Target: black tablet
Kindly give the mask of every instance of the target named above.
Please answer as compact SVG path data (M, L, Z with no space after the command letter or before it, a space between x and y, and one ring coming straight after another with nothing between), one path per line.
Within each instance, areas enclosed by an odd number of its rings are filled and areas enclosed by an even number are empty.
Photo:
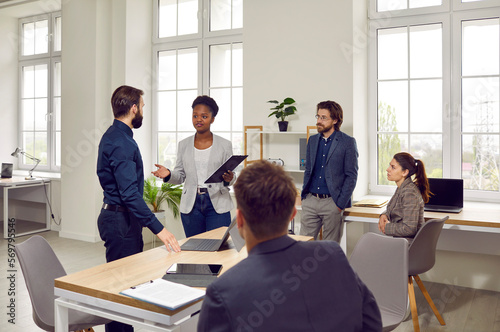
M222 264L199 264L177 263L173 263L168 269L166 273L169 274L179 274L202 275L215 275L215 276L219 274L222 268Z

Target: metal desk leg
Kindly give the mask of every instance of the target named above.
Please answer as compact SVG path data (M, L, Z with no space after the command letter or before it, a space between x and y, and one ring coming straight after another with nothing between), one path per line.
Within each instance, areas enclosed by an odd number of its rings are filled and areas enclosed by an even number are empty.
M68 332L69 328L68 323L68 308L62 304L64 301L60 299L56 299L54 304L55 306L55 332Z

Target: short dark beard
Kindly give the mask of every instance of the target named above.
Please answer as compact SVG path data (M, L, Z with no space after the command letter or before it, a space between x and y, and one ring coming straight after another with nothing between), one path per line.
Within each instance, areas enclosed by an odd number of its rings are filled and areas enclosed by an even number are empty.
M135 116L132 120L132 122L131 122L134 129L137 129L141 127L142 125L143 120L143 116L139 113L141 112L137 112Z

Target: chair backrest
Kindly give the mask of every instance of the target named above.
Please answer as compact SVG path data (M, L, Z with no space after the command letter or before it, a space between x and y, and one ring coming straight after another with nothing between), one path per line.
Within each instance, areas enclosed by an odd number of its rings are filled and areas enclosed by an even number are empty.
M53 331L54 327L54 299L56 298L54 294L54 279L66 275L66 272L52 249L48 243L43 237L36 235L19 244L15 245L15 250L25 281L30 296L33 309L33 318L37 326L46 331Z
M425 222L419 230L409 248L409 270L408 275L416 275L427 272L429 270L435 265L435 256L437 243L442 229L445 222L449 217L447 216L441 219L432 219Z
M398 325L404 318L406 313L408 300L408 241L403 238L395 238L372 233L366 233L360 238L353 251L349 260L353 269L374 295L382 315L382 321L386 327L385 317L390 316L392 322L395 316L399 318Z

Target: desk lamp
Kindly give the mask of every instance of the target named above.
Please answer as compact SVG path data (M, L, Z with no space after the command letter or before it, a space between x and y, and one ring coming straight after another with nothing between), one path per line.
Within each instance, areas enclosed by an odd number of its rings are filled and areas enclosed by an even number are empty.
M19 154L23 155L28 158L35 162L37 162L31 170L29 170L29 177L25 177L26 180L32 180L37 179L32 176L33 169L34 170L40 162L41 160L25 152L21 149L20 148L16 148L16 150L10 155L17 158Z

